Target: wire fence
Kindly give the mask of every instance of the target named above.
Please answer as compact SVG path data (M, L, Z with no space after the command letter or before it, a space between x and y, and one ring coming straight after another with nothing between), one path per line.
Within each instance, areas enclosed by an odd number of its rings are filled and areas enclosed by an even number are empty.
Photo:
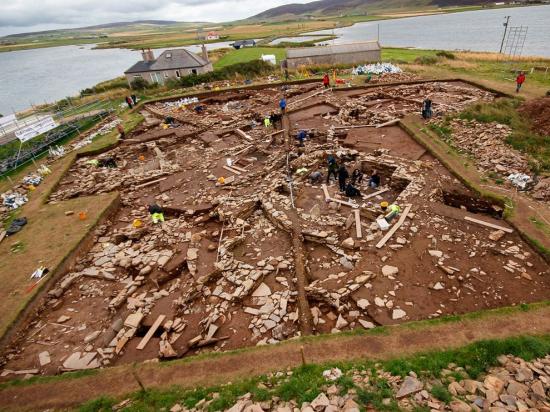
M0 146L4 150L0 151L0 178L5 176L22 166L33 161L49 151L50 147L63 143L77 136L85 129L87 129L110 115L114 109L106 109L98 110L91 114L86 115L83 113L71 120L67 121L56 128L24 143L17 141L12 142L8 145Z

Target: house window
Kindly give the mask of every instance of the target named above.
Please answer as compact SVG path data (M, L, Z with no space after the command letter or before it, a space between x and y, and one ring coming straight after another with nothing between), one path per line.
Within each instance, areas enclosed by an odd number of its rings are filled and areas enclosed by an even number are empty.
M167 79L169 78L169 73L167 72L163 72L164 78Z
M180 78L181 76L180 72L181 71L177 70L175 72L177 78Z
M143 75L137 74L139 75L133 75L133 78L136 79L140 78L141 80L142 76Z
M193 75L197 75L197 70L196 69L192 69L191 71Z

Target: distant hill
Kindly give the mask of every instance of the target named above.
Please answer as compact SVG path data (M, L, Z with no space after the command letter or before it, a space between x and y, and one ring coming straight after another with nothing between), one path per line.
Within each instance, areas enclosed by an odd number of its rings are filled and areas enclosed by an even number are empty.
M121 29L130 28L141 25L164 26L183 24L182 22L165 20L137 20L139 21L121 22L116 22L97 25L74 28L29 32L13 34L5 36L4 38L17 38L42 35L70 33L76 32L77 33L89 32L98 30L113 29ZM188 23L191 24L200 24L198 23Z
M303 4L292 3L272 8L249 18L249 20L273 20L292 19L297 17L318 16L331 16L343 14L349 15L356 14L364 14L371 10L396 9L406 7L437 6L443 7L445 6L478 5L494 3L494 0L388 0L318 0Z

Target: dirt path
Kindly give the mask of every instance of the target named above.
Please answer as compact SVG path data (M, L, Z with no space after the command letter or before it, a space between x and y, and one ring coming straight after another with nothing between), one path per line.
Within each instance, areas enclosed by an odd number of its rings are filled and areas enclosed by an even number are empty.
M0 391L0 404L4 410L43 410L47 408L61 408L74 406L101 396L123 396L130 392L140 390L132 372L137 375L146 388L167 388L172 385L187 387L218 384L300 365L301 361L300 349L303 345L307 361L317 363L350 360L362 358L385 359L400 357L422 351L452 349L482 339L495 339L528 334L550 334L550 304L526 311L501 310L485 312L477 317L456 322L405 324L390 328L387 334L368 333L355 336L332 335L287 342L273 346L263 346L240 352L224 353L204 359L192 358L161 364L149 363L135 366L129 365L105 369L94 375L78 378L7 388Z

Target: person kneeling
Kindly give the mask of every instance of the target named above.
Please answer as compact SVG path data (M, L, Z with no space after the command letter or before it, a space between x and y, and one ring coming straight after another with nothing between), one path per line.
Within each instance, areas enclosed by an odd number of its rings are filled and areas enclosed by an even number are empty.
M346 196L351 197L356 197L361 196L361 192L350 183L348 183L345 191Z

